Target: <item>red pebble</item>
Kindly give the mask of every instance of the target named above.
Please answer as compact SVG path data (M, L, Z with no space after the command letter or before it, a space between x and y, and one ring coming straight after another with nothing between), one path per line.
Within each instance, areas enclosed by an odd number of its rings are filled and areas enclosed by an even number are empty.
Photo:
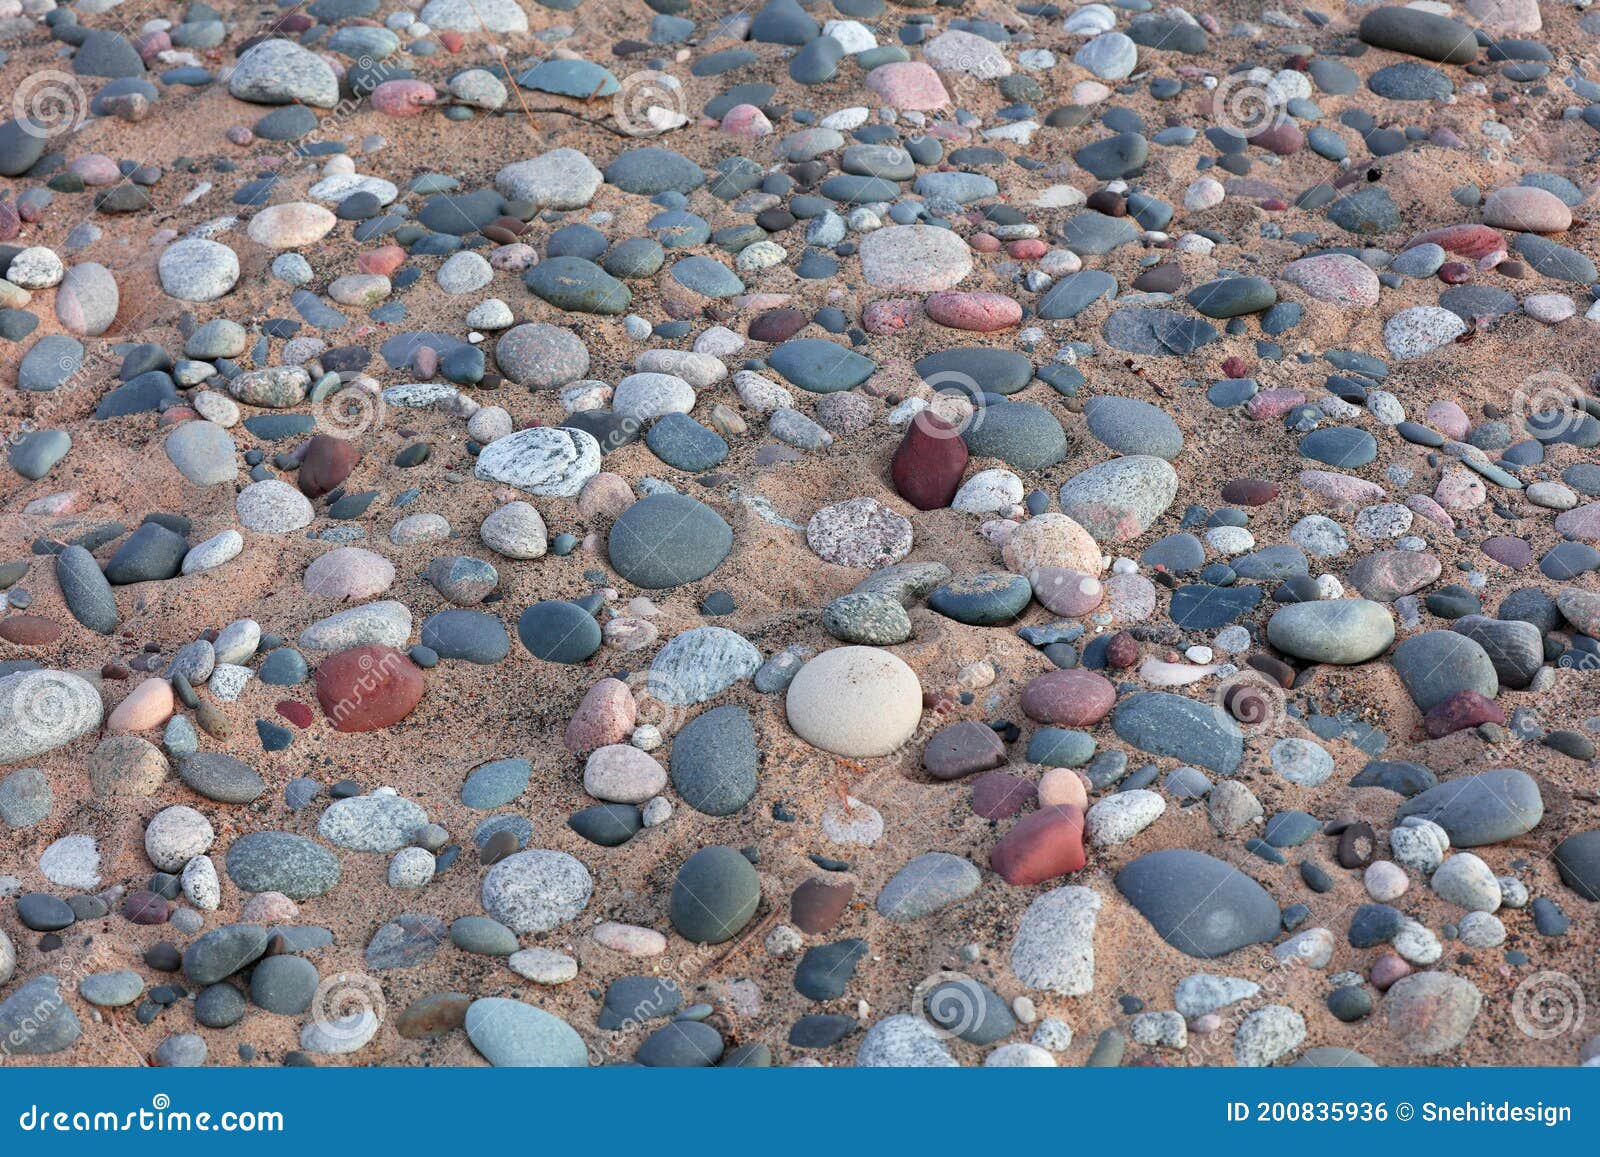
M1437 275L1440 280L1451 285L1461 284L1471 280L1474 273L1473 267L1463 262L1451 261L1442 265L1438 271Z
M1436 739L1489 722L1504 725L1505 713L1498 703L1476 691L1465 689L1456 692L1436 705L1426 713L1424 721L1429 737Z
M947 327L972 332L994 332L1019 325L1022 319L1022 309L1020 303L1002 294L982 291L947 291L934 294L924 301L924 309L931 319Z
M310 727L315 717L307 705L291 700L284 700L277 703L275 707L278 714L292 723L299 728L304 729Z
M328 494L344 482L361 459L360 452L350 440L319 433L311 438L301 459L301 466L297 474L297 486L307 497L318 498Z
M1222 487L1221 496L1224 501L1234 505L1245 506L1260 506L1271 502L1277 498L1281 488L1275 483L1265 480L1244 478L1231 480Z
M920 510L929 510L948 507L959 486L970 453L957 427L941 417L923 411L912 420L891 461L891 479L898 494Z
M1506 247L1505 238L1493 228L1477 224L1462 224L1426 231L1411 238L1403 248L1409 249L1425 243L1436 243L1450 253L1469 258L1477 259Z
M1137 641L1125 630L1113 636L1108 642L1105 652L1106 663L1114 668L1123 670L1131 668L1139 661L1140 649Z
M443 30L435 33L436 38L449 52L454 53L458 52L464 47L465 39L460 33L452 30Z
M384 81L371 92L371 104L378 112L395 117L407 117L419 115L437 100L437 93L431 85L415 79Z
M1231 356L1223 362L1221 367L1222 371L1227 377L1236 379L1248 376L1250 366L1243 358L1236 356Z
M389 276L406 260L406 251L398 245L389 245L361 253L357 258L357 268L364 273Z
M1020 821L991 849L990 867L1012 886L1027 886L1041 883L1081 869L1086 861L1083 845L1083 813L1076 807L1069 805L1055 805L1037 810Z
M1006 247L1008 255L1019 260L1036 260L1044 256L1048 252L1049 246L1043 241L1036 238L1026 238L1011 242Z
M1115 703L1116 693L1114 685L1102 675L1079 667L1052 671L1034 678L1023 689L1020 704L1024 714L1036 722L1074 727L1091 726L1105 717Z
M404 654L388 646L370 644L342 651L325 660L315 672L315 689L319 703L336 730L342 732L364 732L388 727L400 721L415 709L425 690L425 682L421 670Z

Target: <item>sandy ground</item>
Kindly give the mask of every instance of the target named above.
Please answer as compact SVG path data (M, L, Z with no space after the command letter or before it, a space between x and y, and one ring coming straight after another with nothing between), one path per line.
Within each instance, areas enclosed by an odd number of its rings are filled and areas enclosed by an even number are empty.
M238 833L272 827L313 835L319 806L291 814L282 787L296 775L395 787L466 845L477 819L457 798L466 771L489 758L521 754L534 761L534 785L512 806L534 823L533 844L579 855L597 878L595 897L579 921L525 941L578 955L579 980L547 990L447 945L424 966L381 975L390 1021L351 1064L482 1064L460 1032L431 1043L400 1039L392 1015L431 991L517 996L563 1015L607 1057L628 1058L644 1031L612 1037L591 1028L608 980L653 969L681 980L689 1000L713 999L731 1042L766 1041L788 1061L787 1026L808 1011L909 1011L913 987L939 969L964 970L1010 998L1023 993L1006 960L1017 918L1041 888L1009 888L992 875L970 901L909 927L884 922L870 906L884 882L913 855L939 848L985 863L1002 823L973 815L967 785L924 782L915 758L852 769L798 741L782 722L781 701L741 685L715 699L751 710L764 759L756 798L739 815L713 820L680 806L671 821L614 850L585 844L564 819L589 801L559 736L579 697L601 675L646 664L649 654L603 651L581 669L540 664L518 646L492 669L450 663L431 672L420 709L392 730L342 737L320 721L280 754L262 754L252 724L283 697L314 703L309 684L286 691L253 683L227 713L233 737L204 744L251 762L270 790L248 807L202 806L217 828L216 857ZM1170 1008L1173 983L1194 970L1248 976L1307 1015L1306 1047L1341 1044L1389 1065L1413 1063L1375 1019L1342 1026L1321 1007L1330 974L1374 959L1342 942L1350 909L1366 899L1358 874L1334 868L1338 887L1319 897L1300 884L1295 864L1305 856L1332 867L1332 841L1315 839L1276 867L1213 835L1201 808L1176 808L1131 843L1097 851L1073 881L1102 893L1094 994L1072 999L1031 992L1040 1014L1064 1018L1078 1034L1062 1063L1082 1063L1101 1028L1127 1023L1120 996ZM1317 670L1289 695L1297 707L1351 710L1392 737L1386 757L1422 761L1442 777L1509 765L1530 771L1544 792L1546 819L1528 836L1478 852L1575 917L1563 941L1540 938L1526 912L1504 912L1508 943L1533 959L1519 972L1494 949L1469 953L1447 943L1443 965L1478 985L1486 1001L1468 1042L1442 1063L1574 1064L1582 1034L1536 1041L1511 1024L1510 992L1528 970L1565 969L1594 992L1595 910L1562 886L1545 857L1561 837L1600 821L1594 769L1527 742L1490 747L1469 732L1431 743L1390 667ZM769 655L792 643L828 646L819 608L863 576L816 560L800 534L762 518L733 494L763 495L782 516L803 523L818 506L866 494L910 515L886 481L897 434L880 422L800 461L757 466L763 434L738 439L714 479L686 480L637 444L610 455L605 466L631 480L665 476L715 507L735 527L735 553L712 577L657 597L662 638L697 624L703 594L731 590L739 609L725 620ZM1281 362L1257 365L1253 334L1222 338L1191 359L1130 359L1107 349L1084 364L1086 392L1149 399L1175 415L1188 437L1174 508L1126 554L1172 530L1187 501L1215 507L1224 481L1246 475L1283 482L1283 498L1251 513L1257 544L1276 544L1313 505L1293 482L1303 463L1280 423L1220 422L1203 393L1229 355L1249 361L1262 384L1317 392L1329 366L1292 355L1343 347L1382 354L1381 321L1404 306L1435 303L1439 283L1408 281L1375 309L1346 315L1312 301ZM95 217L88 194L62 195L22 242L59 248L73 225L92 218L106 235L74 258L108 264L122 285L122 315L102 342L148 340L177 348L181 305L156 290L153 235L228 214L237 183L282 161L282 145L230 146L220 134L261 114L215 88L169 92L147 122L92 121L66 147L165 167L150 214ZM0 476L0 558L24 557L34 539L67 539L94 525L169 510L194 519L193 542L235 525L232 487L190 487L165 460L154 414L95 424L86 417L116 374L107 358L43 420L71 431L73 452L42 482ZM238 561L199 576L117 589L124 629L106 640L71 622L45 559L23 580L39 613L69 626L58 645L0 652L77 670L132 659L149 643L168 656L202 629L247 616L286 638L336 608L301 591L298 576L324 543L250 535ZM475 528L496 504L492 486L472 481L461 421L408 410L362 436L363 460L347 489L379 489L361 545L392 558L400 573L392 592L420 619L447 604L419 575L435 553L486 554ZM1276 971L1264 946L1207 966L1163 944L1110 883L1128 860L1167 845L1205 849L1262 882L1282 905L1304 902L1341 942L1326 973ZM601 166L634 143L560 114L513 111L464 124L354 113L325 134L348 142L359 170L397 182L438 170L479 188L504 164L562 145L583 149ZM1556 368L1586 382L1597 346L1581 319L1552 329L1521 315L1431 359L1394 366L1385 384L1415 417L1434 399L1456 398L1472 417L1512 408L1515 383L1532 369ZM764 905L740 941L707 951L673 937L666 957L639 962L596 946L585 931L603 919L666 929L666 896L679 863L711 843L759 847ZM174 776L150 799L110 806L89 797L84 767L92 736L41 759L57 801L46 822L0 840L0 870L38 888L37 856L55 838L84 831L101 841L106 883L143 883L142 824L165 805L199 802ZM1459 184L1507 184L1521 171L1576 172L1590 130L1537 119L1519 137L1522 163L1432 147L1364 164L1399 203L1409 231L1477 218L1448 195ZM864 936L872 949L838 1007L813 1006L792 989L793 965L761 947L795 887L813 873L811 852L852 860L857 898L829 939ZM386 856L343 852L344 879L330 895L301 904L302 919L335 932L318 969L358 971L371 933L399 913L476 914L482 872L470 854L418 896L385 887ZM936 690L976 659L991 659L1000 677L951 718L1021 718L1015 695L1049 663L1008 629L966 627L919 608L913 642L894 648ZM299 1021L254 1010L233 1030L198 1029L184 1005L141 1027L128 1009L98 1014L78 1001L85 1037L50 1064L142 1063L168 1033L199 1031L220 1065L248 1042L271 1064L293 1048ZM637 352L618 320L560 315L503 272L483 293L452 300L432 282L437 259L420 259L427 275L404 296L411 328L460 332L471 304L499 295L524 319L568 324L590 344L593 377L616 382ZM1336 774L1319 789L1296 788L1270 773L1264 752L1280 734L1310 735L1293 721L1250 741L1241 776L1267 807L1371 821L1383 834L1398 800L1391 792L1343 786L1367 757L1335 740ZM1521 585L1555 585L1489 561L1475 544L1492 533L1525 535L1538 555L1558 541L1548 513L1511 496L1512 523L1484 508L1458 517L1459 540L1418 519L1450 582L1471 567L1487 572L1486 608ZM19 976L124 967L171 929L138 927L114 916L73 926L62 949L44 956L8 906L0 920L19 948ZM1302 248L1256 236L1264 221L1349 243L1321 213L1269 213L1233 200L1195 220L1246 240L1218 255L1268 277ZM589 594L604 553L498 564L504 597L488 608L509 624L533 600ZM1003 170L1002 195L1052 233L1066 213L1028 208L1032 195L1058 180L1095 188L1070 155L1100 129L1043 130L1026 152L1048 168ZM529 6L534 29L575 25L568 47L612 66L610 42L646 28L644 5L592 0L576 15ZM916 514L914 561L941 560L962 574L998 565L972 518L948 510ZM868 347L891 393L914 386L910 362L932 350L971 343L1012 347L1014 335L963 335L923 320ZM231 232L244 271L238 291L193 313L250 323L290 315L285 288L264 275L271 255ZM1413 124L1450 126L1476 147L1483 119L1548 118L1559 96L1499 105L1465 93L1450 107L1407 106ZM1550 727L1577 727L1600 710L1593 676L1564 671L1550 695L1503 691L1503 708L1532 707ZM850 260L834 282L803 282L781 267L751 280L809 310L834 303L853 316L873 295ZM871 850L827 844L815 820L843 789L883 811L888 834ZM1047 491L1103 456L1072 403L1037 382L1022 395L1060 415L1072 445L1067 461L1024 480ZM799 93L770 45L737 79L779 83L779 99L823 110L864 102L855 75ZM706 165L743 150L768 163L767 147L694 126L658 140ZM1417 472L1406 492L1430 492L1439 472L1420 449L1380 435L1380 459L1355 473L1378 482L1397 463ZM1208 147L1158 148L1144 184L1176 201ZM448 548L396 549L386 535L400 516L443 513L457 532ZM1252 173L1293 194L1336 170L1308 151ZM556 398L508 386L480 396L522 420L558 421ZM319 287L353 268L358 247L343 228L309 253ZM604 185L589 209L615 213L614 237L640 230L654 208ZM1162 107L1141 91L1123 100L1156 127L1166 118L1202 125L1200 89ZM1219 36L1209 58L1156 54L1154 75L1193 63L1215 70L1260 49ZM1036 363L1071 339L1097 340L1104 302L1070 322L1049 323ZM2 88L56 58L37 35L11 45ZM604 533L569 501L534 499L552 532ZM1436 930L1456 913L1417 882L1399 905ZM1225 1030L1160 1063L1232 1063ZM1547 5L1544 42L1556 46L1585 41L1568 9ZM1328 115L1363 106L1385 121L1397 110L1365 93L1317 99ZM79 495L69 516L22 516L28 501L67 489ZM49 403L5 388L0 406L8 430ZM476 37L459 56L416 62L424 79L487 58ZM978 112L1003 104L993 87L959 78L952 94ZM730 83L676 66L695 109ZM1131 281L1142 249L1133 246L1087 263ZM328 340L376 347L395 327L354 323ZM1003 259L988 257L962 287L1007 290ZM390 462L416 433L434 446L428 463L404 472ZM634 282L634 312L664 317L661 285ZM1064 65L1041 79L1053 108L1082 73ZM1593 453L1558 446L1537 474L1550 476ZM1216 258L1180 257L1190 285L1225 268ZM692 205L717 228L739 217L702 195ZM1523 292L1567 287L1489 275L1477 282ZM46 290L35 295L40 335L58 331ZM22 349L0 348L0 380L12 381ZM854 1057L855 1037L816 1056L831 1065ZM1225 27L1256 5L1207 5ZM1061 50L1059 24L1035 21L1041 44ZM1375 51L1348 64L1364 73L1398 58ZM289 164L289 188L304 192L315 168ZM245 901L226 878L220 924ZM1333 37L1269 29L1264 44ZM387 500L414 485L423 495L400 513ZM747 319L725 304L708 311L738 330ZM558 225L538 220L525 240L538 247ZM214 186L192 206L178 204L202 177ZM726 382L701 397L738 406ZM962 1062L979 1063L983 1049L954 1043ZM376 132L388 145L363 156L359 142ZM905 12L893 6L878 25L889 34ZM512 53L536 54L538 41L517 36ZM1563 240L1596 255L1586 230ZM134 684L106 682L108 706ZM579 105L529 93L534 107ZM173 171L182 155L200 161L197 173ZM373 358L383 385L405 381ZM799 259L799 230L779 239ZM1022 623L1052 620L1035 605ZM781 802L799 822L772 819ZM1101 749L1122 746L1101 726Z

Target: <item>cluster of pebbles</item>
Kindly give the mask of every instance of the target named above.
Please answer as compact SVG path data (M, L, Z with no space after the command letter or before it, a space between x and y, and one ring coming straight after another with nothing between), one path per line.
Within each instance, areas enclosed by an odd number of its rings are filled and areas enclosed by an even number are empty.
M0 545L0 1052L53 1064L948 1065L1597 1064L1600 1040L1585 1033L1599 901L1600 285L1592 227L1600 136L1600 16L1569 0L1201 5L770 0L751 9L696 0L318 0L309 4L0 0L0 76L16 101L0 129L0 397L8 438Z

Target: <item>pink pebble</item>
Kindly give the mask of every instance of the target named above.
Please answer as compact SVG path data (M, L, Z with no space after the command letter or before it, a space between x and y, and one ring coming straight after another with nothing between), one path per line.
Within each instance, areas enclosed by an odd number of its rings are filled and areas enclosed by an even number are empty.
M898 110L933 111L951 103L950 97L937 72L929 64L919 61L902 61L881 65L868 74L865 80L866 86L883 98L885 103Z
M969 245L975 252L990 253L998 252L1003 246L999 239L988 233L975 233L968 240Z
M885 335L898 332L910 324L917 311L917 303L908 299L895 298L874 301L865 308L862 317L863 328L870 334Z
M68 166L70 172L78 176L89 186L103 186L117 184L122 180L122 173L116 162L111 158L102 154L87 154L74 159Z
M1281 417L1305 401L1305 394L1300 390L1285 388L1274 388L1260 391L1249 399L1245 407L1247 415L1252 420L1266 420Z
M1036 260L1042 257L1048 251L1048 247L1044 241L1036 238L1015 240L1006 246L1006 250L1009 256L1021 260Z
M170 682L164 679L152 677L143 681L111 712L106 725L108 731L117 732L147 731L162 726L171 716L174 709L174 697Z
M732 135L748 138L761 137L773 133L773 127L770 121L760 108L751 104L741 104L735 106L727 112L721 123L722 130Z
M538 264L537 250L526 244L520 242L498 247L491 252L489 259L492 268L506 272L521 272Z
M378 112L395 117L417 116L437 99L437 93L431 85L414 79L386 81L378 85L371 93L371 103Z
M1431 403L1427 408L1424 415L1425 421L1445 437L1456 440L1464 439L1472 426L1470 420L1462 408L1454 401L1442 400Z
M931 295L923 304L928 316L937 322L948 327L973 332L992 332L1017 326L1022 321L1022 308L1019 302L1002 294L982 291L947 291Z
M1386 954L1375 961L1368 975L1374 986L1381 991L1385 991L1396 982L1411 973L1411 967L1403 958L1393 954Z

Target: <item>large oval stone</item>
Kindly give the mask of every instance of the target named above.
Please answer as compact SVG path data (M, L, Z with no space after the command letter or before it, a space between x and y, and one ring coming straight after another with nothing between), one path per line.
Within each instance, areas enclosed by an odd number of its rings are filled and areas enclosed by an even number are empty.
M1277 905L1261 885L1224 861L1187 849L1164 849L1146 854L1128 864L1116 877L1116 886L1151 924L1162 939L1189 956L1213 959L1245 946L1272 940L1279 933L1281 914Z

